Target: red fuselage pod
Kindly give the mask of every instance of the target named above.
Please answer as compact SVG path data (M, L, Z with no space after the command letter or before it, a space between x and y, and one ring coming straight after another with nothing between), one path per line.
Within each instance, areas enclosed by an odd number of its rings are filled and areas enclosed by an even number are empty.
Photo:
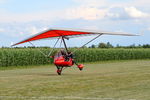
M62 56L56 57L55 55L54 60L54 64L57 66L69 67L73 65L73 61L72 58L70 58L67 60Z

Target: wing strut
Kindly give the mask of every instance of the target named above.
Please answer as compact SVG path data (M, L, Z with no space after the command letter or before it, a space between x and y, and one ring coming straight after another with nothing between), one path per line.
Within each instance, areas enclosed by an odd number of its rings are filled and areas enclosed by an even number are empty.
M81 48L85 46L96 39L102 35L104 34L102 33L100 34L85 44L79 48L72 52L75 52Z

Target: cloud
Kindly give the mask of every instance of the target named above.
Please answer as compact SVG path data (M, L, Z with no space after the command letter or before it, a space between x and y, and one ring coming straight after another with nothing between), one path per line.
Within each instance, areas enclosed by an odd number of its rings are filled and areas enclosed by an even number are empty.
M127 13L125 11L123 7L113 7L109 8L109 10L106 15L107 18L112 20L116 19L115 20L117 19L122 20L128 19Z
M145 18L149 18L150 16L150 14L145 12L140 11L140 10L135 7L118 7L102 8L94 7L80 6L80 7L69 9L66 11L66 17L64 18L71 20L77 19L90 20L97 20L110 19L115 20L113 19L117 20L115 19L123 20L134 19Z
M132 20L136 19L136 20L140 18L149 18L150 16L150 14L145 12L138 9L140 3L141 4L143 5L140 5L140 8L145 6L146 3L150 4L150 1L146 0L135 0L119 1L105 0L74 0L74 1L79 3L78 7L74 8L68 9L67 13L67 17L65 18L72 19L72 20L75 19L94 20L101 20L105 19L110 20L108 19L115 20L113 19L125 20L132 19Z
M1 15L0 20L0 22L23 22L38 21L40 20L43 21L41 20L48 21L46 20L53 21L67 19L80 19L91 20L100 19L104 17L105 15L106 10L104 9L100 9L96 7L99 7L101 4L101 6L106 4L106 0L73 0L74 2L78 2L78 5L75 7L61 9L57 10L53 10L47 11L47 10L43 12L44 11L40 12L26 13L13 13L11 12L7 9L6 9L3 11L0 10Z
M109 11L107 13L107 17L111 19L115 19L116 21L116 19L121 20L128 20L131 19L129 20L133 19L132 20L136 19L134 20L141 19L145 19L150 18L150 14L145 12L140 11L140 10L135 7L112 7L114 8L109 8Z
M32 13L20 14L15 14L10 12L0 11L1 14L0 21L2 23L19 22L25 22L42 21L47 21L52 22L65 19L66 20L82 19L85 20L93 20L102 19L104 18L107 11L107 9L102 9L94 7L80 6L79 7L71 8L66 9L57 11L52 11L42 12L34 13L30 14Z
M70 9L69 8L66 12L66 19L79 19L90 20L94 20L103 19L105 17L107 10L108 9L100 9L93 7L89 7L83 6L81 7Z
M136 0L138 3L135 3L135 0L118 2L116 2L109 0L72 0L77 3L79 4L70 8L66 8L57 10L52 10L39 12L27 13L14 13L7 11L9 10L3 10L5 11L0 10L1 15L0 19L0 23L5 22L3 23L10 22L24 22L41 21L45 21L54 22L60 20L60 21L65 19L66 20L74 20L78 19L85 20L94 20L113 19L118 19L122 20L127 19L147 18L150 16L149 14L139 10L136 6L128 6L131 5L138 5L139 3L140 2L145 5L144 1L148 2L149 1L143 0L145 1L137 0ZM5 0L0 0L0 1L4 1ZM118 10L119 9L121 10Z
M150 14L146 13L143 12L134 7L126 7L124 8L127 14L132 18L145 18L150 17Z

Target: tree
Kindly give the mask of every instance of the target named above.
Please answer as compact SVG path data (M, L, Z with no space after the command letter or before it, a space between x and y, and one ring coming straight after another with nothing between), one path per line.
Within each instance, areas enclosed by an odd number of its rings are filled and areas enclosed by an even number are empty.
M113 48L113 45L111 44L109 43L111 42L107 42L107 48Z
M95 48L97 47L93 44L90 48Z
M133 44L127 47L131 48L135 48L136 47L135 44Z
M150 48L150 45L149 44L145 44L144 46L143 44L143 48Z
M120 48L122 47L118 44L117 43L116 48Z
M103 43L99 43L98 48L107 48L107 44Z

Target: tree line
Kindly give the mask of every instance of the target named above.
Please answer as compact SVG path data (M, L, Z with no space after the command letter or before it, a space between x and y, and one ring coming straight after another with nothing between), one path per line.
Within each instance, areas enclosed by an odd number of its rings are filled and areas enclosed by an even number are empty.
M91 46L85 46L82 48L150 48L150 44L146 44L140 45L142 44L137 45L133 44L128 46L122 46L118 44L115 46L110 43L111 42L104 43L102 42L97 45L92 44ZM19 48L17 49L21 48L19 49L26 48L51 48L53 47L43 46L39 47L41 46L36 47L32 46L26 46L22 47L12 47L14 48ZM7 47L3 46L0 48L11 48L11 47ZM68 47L71 48L80 48L78 47Z
M133 44L128 46L122 46L118 44L115 46L114 46L109 42L105 43L100 43L97 45L92 44L92 45L87 48L150 48L150 44L146 44L140 45L142 44L137 45Z

